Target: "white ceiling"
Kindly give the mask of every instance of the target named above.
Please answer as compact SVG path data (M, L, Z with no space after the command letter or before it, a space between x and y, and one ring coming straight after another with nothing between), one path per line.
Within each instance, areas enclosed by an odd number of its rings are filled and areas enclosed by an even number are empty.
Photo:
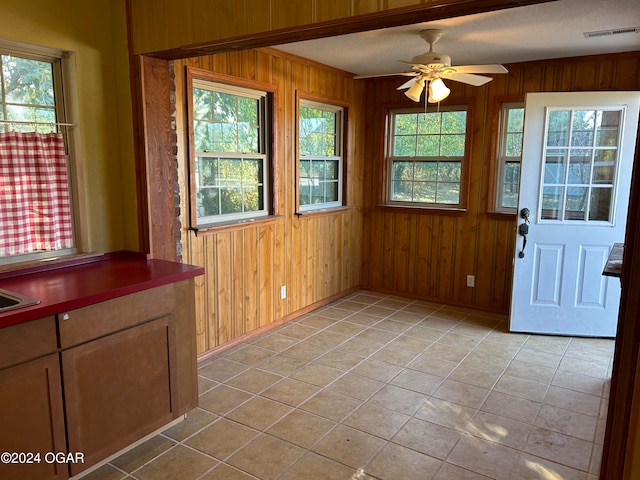
M410 61L412 57L428 51L428 45L417 33L426 28L444 29L447 33L437 42L436 51L452 56L452 65L462 65L494 63L508 63L573 56L640 50L640 32L585 38L583 32L640 27L640 2L636 0L558 0L558 1L424 23L273 46L278 49L356 74L363 75L408 71L410 67L399 60Z

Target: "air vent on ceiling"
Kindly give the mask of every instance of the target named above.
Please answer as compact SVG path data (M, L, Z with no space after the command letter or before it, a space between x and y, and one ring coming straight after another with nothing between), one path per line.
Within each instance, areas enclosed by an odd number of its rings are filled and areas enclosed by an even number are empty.
M634 27L621 28L606 30L598 31L584 32L583 34L585 38L589 38L606 36L623 34L630 33L640 33L640 26Z

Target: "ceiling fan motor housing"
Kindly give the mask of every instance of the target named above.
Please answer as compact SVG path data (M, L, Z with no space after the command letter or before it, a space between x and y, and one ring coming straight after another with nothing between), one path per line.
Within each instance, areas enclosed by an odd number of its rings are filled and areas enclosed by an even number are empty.
M433 68L451 67L451 57L447 55L432 51L419 55L413 57L412 63L423 65Z

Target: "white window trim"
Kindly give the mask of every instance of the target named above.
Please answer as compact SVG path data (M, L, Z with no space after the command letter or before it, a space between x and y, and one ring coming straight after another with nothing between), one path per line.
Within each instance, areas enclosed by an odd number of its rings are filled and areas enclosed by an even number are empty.
M61 125L60 130L65 138L65 145L67 152L67 162L72 219L73 223L73 237L74 247L47 252L40 252L17 255L6 257L0 257L0 265L4 265L38 261L50 261L57 258L75 254L88 249L79 219L81 204L79 199L82 195L82 189L78 182L82 175L79 169L80 147L81 142L76 120L78 116L77 87L75 69L75 53L56 48L19 42L0 38L0 53L7 54L43 61L52 62L54 78L54 92L56 100L56 123Z
M503 206L504 188L504 176L506 163L516 161L521 164L522 157L505 156L507 138L508 114L508 110L513 109L524 108L524 102L505 102L501 104L500 113L500 119L498 135L497 167L496 170L496 189L494 201L494 212L513 214L517 213L517 207L509 207Z
M263 188L263 206L260 210L228 214L210 215L201 217L196 214L196 228L202 228L224 224L239 222L271 216L271 178L270 171L271 161L269 151L267 147L267 138L271 120L268 103L269 99L269 92L261 90L249 88L198 78L192 78L191 97L195 88L207 90L214 92L225 93L255 99L259 102L259 124L259 153L206 151L196 150L194 144L193 155L194 166L192 172L195 178L193 186L195 190L192 194L196 196L200 190L197 178L198 173L195 167L195 160L199 157L218 157L230 159L235 158L239 159L250 158L262 160L263 170L262 184ZM194 128L193 122L190 128ZM193 201L198 202L194 197Z
M389 113L386 166L387 171L386 192L386 204L392 206L410 207L419 208L429 208L457 210L463 208L464 199L466 194L465 190L465 170L467 167L470 135L469 132L469 106L465 104L459 105L439 106L439 112L454 111L452 112L464 111L467 116L465 127L465 150L463 155L454 157L437 156L420 156L410 157L393 155L393 148L396 114L411 113L420 113L425 111L423 109L415 108L402 108L390 110ZM422 161L435 162L449 162L453 161L460 162L461 176L459 184L459 192L458 203L414 202L399 201L392 199L393 165L395 161L409 161L418 162Z
M336 114L336 155L330 156L302 155L298 152L298 170L297 181L298 207L300 212L310 212L343 206L344 156L343 152L344 118L344 107L327 103L309 100L301 98L299 102L298 115L298 125L300 121L299 114L300 108L305 107L318 109L332 112ZM314 160L338 160L338 182L337 186L338 192L338 197L337 201L312 204L304 205L300 204L300 179L299 164L303 159Z

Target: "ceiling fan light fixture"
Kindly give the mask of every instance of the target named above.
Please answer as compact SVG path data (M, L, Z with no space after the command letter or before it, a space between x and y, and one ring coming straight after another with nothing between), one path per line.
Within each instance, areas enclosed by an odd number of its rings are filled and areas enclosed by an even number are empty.
M432 103L436 103L441 101L448 97L450 93L450 90L439 77L429 83L428 94L428 101Z
M419 102L422 93L424 89L424 82L422 78L420 78L404 93L407 97L415 102Z

